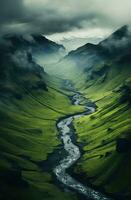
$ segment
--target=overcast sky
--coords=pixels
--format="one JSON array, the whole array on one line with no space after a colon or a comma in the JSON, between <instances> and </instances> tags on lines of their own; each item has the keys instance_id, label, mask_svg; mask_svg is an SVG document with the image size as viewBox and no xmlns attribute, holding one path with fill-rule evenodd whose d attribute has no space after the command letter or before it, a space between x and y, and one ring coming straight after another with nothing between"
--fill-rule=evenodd
<instances>
[{"instance_id":1,"label":"overcast sky","mask_svg":"<svg viewBox=\"0 0 131 200\"><path fill-rule=\"evenodd\" d=\"M74 38L83 38L89 40L94 38L94 42L98 41L106 36L116 29L126 24L130 24L131 14L131 0L0 0L0 19L1 33L34 33L36 32L41 33L52 39L56 41L63 41L66 39L71 40Z\"/></svg>"}]
</instances>

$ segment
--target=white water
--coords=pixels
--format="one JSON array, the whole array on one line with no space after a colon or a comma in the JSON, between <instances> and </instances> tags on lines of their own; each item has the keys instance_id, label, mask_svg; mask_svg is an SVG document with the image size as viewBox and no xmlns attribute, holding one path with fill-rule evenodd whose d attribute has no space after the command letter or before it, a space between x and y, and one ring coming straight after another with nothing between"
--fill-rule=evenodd
<instances>
[{"instance_id":1,"label":"white water","mask_svg":"<svg viewBox=\"0 0 131 200\"><path fill-rule=\"evenodd\" d=\"M95 112L95 108L86 106L87 111L82 114L76 114L75 116L69 117L66 118L60 121L57 125L61 137L62 143L63 141L64 148L68 154L68 156L67 156L60 161L59 165L54 168L54 170L53 170L58 180L65 185L71 188L84 195L88 198L86 199L103 200L110 200L106 196L99 192L95 191L95 190L83 185L83 184L71 177L66 171L69 168L81 157L81 153L80 152L79 147L74 144L71 139L71 131L70 125L72 125L72 122L74 118L79 118L84 115L88 115L94 112ZM80 94L77 93L73 98L74 102L74 105L79 105L81 100L81 98Z\"/></svg>"}]
</instances>

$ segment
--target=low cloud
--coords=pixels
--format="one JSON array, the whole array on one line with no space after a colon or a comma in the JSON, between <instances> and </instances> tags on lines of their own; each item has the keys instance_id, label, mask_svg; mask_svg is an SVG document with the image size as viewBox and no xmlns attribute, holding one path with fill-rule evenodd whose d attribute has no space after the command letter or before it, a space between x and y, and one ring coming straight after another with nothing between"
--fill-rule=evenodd
<instances>
[{"instance_id":1,"label":"low cloud","mask_svg":"<svg viewBox=\"0 0 131 200\"><path fill-rule=\"evenodd\" d=\"M11 56L11 58L12 60L18 68L32 69L32 64L33 63L29 62L28 52L23 50L24 51L19 51L21 50L17 51Z\"/></svg>"},{"instance_id":2,"label":"low cloud","mask_svg":"<svg viewBox=\"0 0 131 200\"><path fill-rule=\"evenodd\" d=\"M118 30L116 35L114 34L109 37L109 38L102 42L101 41L101 45L111 51L113 50L111 49L123 49L129 46L131 39L131 31L130 27L124 26L122 28Z\"/></svg>"}]
</instances>

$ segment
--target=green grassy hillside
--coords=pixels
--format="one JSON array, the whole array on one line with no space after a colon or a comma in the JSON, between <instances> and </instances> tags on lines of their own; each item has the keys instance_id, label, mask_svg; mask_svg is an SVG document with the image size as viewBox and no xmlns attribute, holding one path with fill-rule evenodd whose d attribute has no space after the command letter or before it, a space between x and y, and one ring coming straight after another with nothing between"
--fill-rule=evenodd
<instances>
[{"instance_id":1,"label":"green grassy hillside","mask_svg":"<svg viewBox=\"0 0 131 200\"><path fill-rule=\"evenodd\" d=\"M93 186L113 195L114 196L119 199L131 199L131 177L130 179L131 171L130 172L131 164L131 138L130 136L131 126L131 66L130 51L131 47L130 43L131 39L127 32L127 27L122 27L106 40L97 45L88 44L72 52L63 60L54 67L54 71L55 75L60 75L66 79L70 79L75 86L85 97L90 99L96 103L97 109L95 113L89 116L74 119L74 124L78 138L78 142L83 144L83 148L84 152L82 157L75 168L75 172L81 180L88 184L90 182ZM121 41L126 37L129 42L121 45Z\"/></svg>"},{"instance_id":2,"label":"green grassy hillside","mask_svg":"<svg viewBox=\"0 0 131 200\"><path fill-rule=\"evenodd\" d=\"M83 177L87 177L84 180L91 183L95 186L97 186L103 189L107 192L119 196L118 199L122 198L126 199L131 197L131 155L130 157L131 149L131 137L130 135L131 129L131 67L130 62L118 62L118 60L102 65L96 66L95 65L90 74L87 73L87 77L84 88L82 88L82 91L85 96L95 102L98 107L96 112L90 116L86 116L79 119L75 119L75 126L78 136L78 141L84 145L84 153L76 168L75 167L75 172Z\"/></svg>"},{"instance_id":3,"label":"green grassy hillside","mask_svg":"<svg viewBox=\"0 0 131 200\"><path fill-rule=\"evenodd\" d=\"M123 27L106 40L97 45L88 44L72 52L57 64L46 66L46 70L56 76L50 76L46 74L43 68L36 64L30 53L22 50L16 49L12 52L1 49L0 54L1 61L0 66L1 73L0 78L0 150L0 183L1 187L0 200L30 200L44 200L78 200L77 196L73 193L70 193L57 185L57 181L52 173L53 165L57 163L59 158L62 158L64 154L56 126L57 121L62 117L84 110L83 106L73 106L69 97L73 94L61 86L66 79L72 80L72 85L87 98L96 103L97 109L94 114L74 119L74 128L75 126L78 141L83 148L83 155L74 168L75 173L78 179L80 178L81 182L90 183L94 186L123 200L131 199L131 155L131 137L130 135L131 129L131 56L130 51L131 47L131 43L127 43L120 47L116 45L127 35L129 42L131 38L127 33L127 27ZM118 42L112 44L116 40Z\"/></svg>"},{"instance_id":4,"label":"green grassy hillside","mask_svg":"<svg viewBox=\"0 0 131 200\"><path fill-rule=\"evenodd\" d=\"M131 199L131 155L130 157L131 149L131 138L130 134L131 130L131 57L130 51L131 47L131 38L128 34L127 27L122 27L107 39L99 44L95 45L88 44L73 51L63 60L55 66L51 66L51 69L55 75L60 75L66 79L70 79L77 89L86 97L96 103L97 109L95 113L89 116L74 119L74 124L78 138L78 142L83 144L83 148L84 152L82 157L75 168L75 172L81 180L88 184L90 182L93 186L113 195L114 196L119 199ZM126 36L128 43L121 43Z\"/></svg>"},{"instance_id":5,"label":"green grassy hillside","mask_svg":"<svg viewBox=\"0 0 131 200\"><path fill-rule=\"evenodd\" d=\"M72 106L66 92L62 92L58 87L59 81L51 83L49 80L48 87L48 91L41 90L35 91L30 92L23 96L23 100L19 100L15 98L1 100L0 113L0 153L0 181L1 187L0 200L14 200L19 199L23 200L30 199L36 200L49 199L53 200L64 199L76 199L76 197L59 189L54 182L52 176L52 168L45 165L49 165L47 161L49 155L61 148L61 144L58 138L58 133L56 127L56 123L59 118L68 114L80 111L83 108L79 107Z\"/></svg>"},{"instance_id":6,"label":"green grassy hillside","mask_svg":"<svg viewBox=\"0 0 131 200\"><path fill-rule=\"evenodd\" d=\"M83 108L79 106L77 107L71 105L68 95L72 95L68 91L64 91L60 88L64 80L53 77L51 77L45 73L44 68L36 63L29 48L31 45L35 45L34 49L35 53L42 53L43 49L56 52L56 49L62 48L62 46L56 44L40 36L35 37L35 44L33 44L25 40L23 36L7 36L1 41L5 41L0 46L0 200L30 200L43 200L43 198L46 200L77 199L75 195L70 193L65 192L57 186L57 183L53 174L53 168L56 163L65 152L63 152L61 141L59 140L58 133L56 126L58 119L68 114L81 111ZM56 160L50 163L50 157ZM59 155L58 151L62 151L62 155Z\"/></svg>"}]
</instances>

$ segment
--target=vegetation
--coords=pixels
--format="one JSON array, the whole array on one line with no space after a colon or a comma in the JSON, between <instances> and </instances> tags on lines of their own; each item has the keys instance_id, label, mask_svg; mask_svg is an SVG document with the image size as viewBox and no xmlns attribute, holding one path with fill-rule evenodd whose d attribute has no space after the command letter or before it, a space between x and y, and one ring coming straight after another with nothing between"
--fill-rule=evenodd
<instances>
[{"instance_id":1,"label":"vegetation","mask_svg":"<svg viewBox=\"0 0 131 200\"><path fill-rule=\"evenodd\" d=\"M60 149L60 141L58 138L58 133L56 129L56 123L59 118L68 114L78 112L83 109L79 107L72 106L70 101L66 93L62 92L57 86L57 90L53 85L58 85L60 81L55 82L51 85L49 80L48 87L48 91L41 90L29 92L28 94L24 95L22 101L15 98L10 98L10 99L1 101L0 112L0 152L1 150L0 159L0 180L1 188L0 199L4 200L9 198L9 196L11 200L19 199L23 200L30 199L38 200L45 199L77 199L72 193L72 195L65 192L63 193L55 184L53 180L52 171L49 166L45 171L43 167L49 164L45 162L48 158L55 150ZM44 161L44 165L42 164Z\"/></svg>"},{"instance_id":2,"label":"vegetation","mask_svg":"<svg viewBox=\"0 0 131 200\"><path fill-rule=\"evenodd\" d=\"M97 110L94 114L75 119L74 125L78 135L78 141L84 145L84 153L76 168L75 167L75 172L85 179L85 181L92 183L93 185L103 189L107 192L115 195L119 197L119 199L123 198L130 199L131 193L131 181L130 177L131 173L130 169L131 167L131 163L130 148L126 146L131 146L131 139L130 135L131 127L131 122L130 118L131 114L130 97L130 85L131 69L129 63L124 65L119 64L115 62L109 64L108 74L104 81L100 81L102 76L97 76L97 78L93 79L88 75L85 89L81 90L86 97L91 99L96 102ZM98 66L95 70L98 71ZM126 140L126 145L123 144ZM94 74L94 68L93 71Z\"/></svg>"},{"instance_id":3,"label":"vegetation","mask_svg":"<svg viewBox=\"0 0 131 200\"><path fill-rule=\"evenodd\" d=\"M120 47L115 44L121 43L120 39L127 37L130 42L130 37L126 35L127 31L127 27L123 27L106 40L97 45L88 44L72 52L57 64L47 66L49 72L56 76L48 76L42 68L37 64L29 53L22 50L17 52L18 49L14 49L7 60L7 49L4 54L2 49L0 53L1 61L0 66L1 70L0 93L0 169L0 181L1 187L0 200L18 200L16 199L24 200L28 199L35 200L62 200L77 200L75 193L68 193L58 186L52 172L54 166L50 162L51 157L56 164L58 158L63 156L62 146L56 126L57 121L62 117L85 110L83 106L72 106L69 96L73 93L62 87L67 78L72 81L71 90L73 83L77 90L83 94L83 98L81 105L85 104L87 98L90 106L91 102L95 102L97 108L95 113L90 115L74 119L74 125L76 132L78 141L83 148L83 155L77 164L74 168L75 173L87 183L99 188L108 193L115 195L120 199L131 199L131 135L130 137L131 129L131 62L130 58L131 42ZM25 65L21 62L24 57ZM63 80L56 77L61 76ZM21 79L19 79L19 74L21 74ZM61 151L61 156L57 153Z\"/></svg>"}]
</instances>

